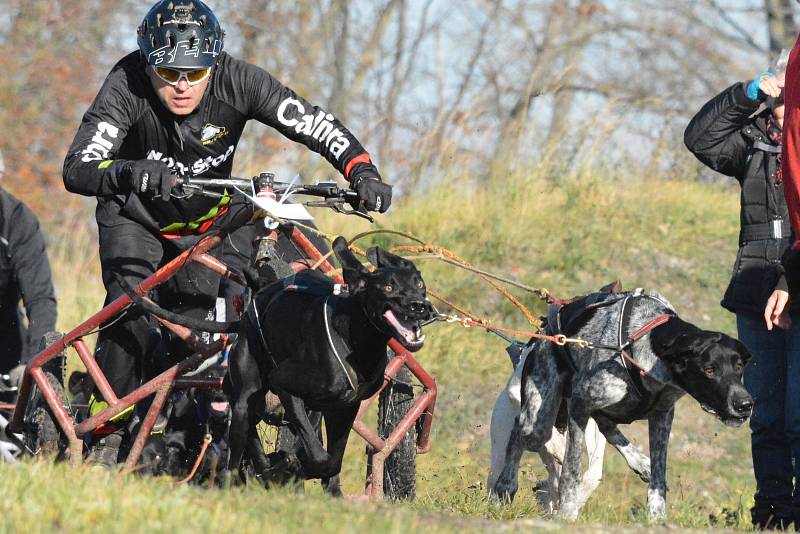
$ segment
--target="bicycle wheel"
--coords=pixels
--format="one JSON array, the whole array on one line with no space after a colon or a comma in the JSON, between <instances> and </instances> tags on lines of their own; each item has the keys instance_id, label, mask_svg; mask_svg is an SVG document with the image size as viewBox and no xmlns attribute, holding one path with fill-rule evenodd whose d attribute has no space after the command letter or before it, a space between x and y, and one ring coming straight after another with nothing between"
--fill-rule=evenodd
<instances>
[{"instance_id":1,"label":"bicycle wheel","mask_svg":"<svg viewBox=\"0 0 800 534\"><path fill-rule=\"evenodd\" d=\"M67 444L65 439L51 410L38 387L34 387L25 412L23 427L23 441L27 450L35 456L53 457L58 458L65 452ZM69 404L64 394L63 387L55 376L51 372L46 372L45 376L66 410L70 413Z\"/></svg>"},{"instance_id":2,"label":"bicycle wheel","mask_svg":"<svg viewBox=\"0 0 800 534\"><path fill-rule=\"evenodd\" d=\"M246 451L243 464L245 475L249 478L255 478L263 485L275 484L284 486L288 485L299 493L304 493L304 480L296 478L292 475L275 469L272 459L280 461L281 455L289 454L296 457L302 447L297 438L289 426L276 421L275 417L267 416L257 425L256 430L263 452L263 457L260 452L254 455ZM326 493L335 497L343 496L339 474L333 477L322 479L321 484ZM319 439L323 441L321 420L321 416L319 422L315 423ZM320 414L311 411L312 419Z\"/></svg>"},{"instance_id":3,"label":"bicycle wheel","mask_svg":"<svg viewBox=\"0 0 800 534\"><path fill-rule=\"evenodd\" d=\"M36 456L50 457L57 459L63 455L67 448L66 439L59 427L57 421L38 386L34 385L30 394L23 420L23 442L27 451ZM45 376L65 410L71 415L71 408L64 391L63 380L65 357L63 352L43 366ZM42 346L40 350L59 339L61 335L51 331L45 335Z\"/></svg>"},{"instance_id":4,"label":"bicycle wheel","mask_svg":"<svg viewBox=\"0 0 800 534\"><path fill-rule=\"evenodd\" d=\"M413 425L401 440L398 446L387 458L384 465L384 477L383 487L385 498L392 500L414 500L416 490L416 425ZM413 376L407 367L403 366L394 378L381 393L379 397L378 418L379 435L386 440L413 406L414 402L414 395L412 382Z\"/></svg>"}]
</instances>

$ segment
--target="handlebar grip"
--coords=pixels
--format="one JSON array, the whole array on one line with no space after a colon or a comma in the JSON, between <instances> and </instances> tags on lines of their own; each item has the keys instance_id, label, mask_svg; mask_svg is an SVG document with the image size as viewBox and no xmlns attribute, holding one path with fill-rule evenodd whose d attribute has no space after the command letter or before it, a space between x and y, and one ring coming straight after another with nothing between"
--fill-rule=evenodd
<instances>
[{"instance_id":1,"label":"handlebar grip","mask_svg":"<svg viewBox=\"0 0 800 534\"><path fill-rule=\"evenodd\" d=\"M335 183L322 183L318 184L314 184L303 186L303 193L308 195L319 196L325 198L336 198L342 196L343 190L338 187Z\"/></svg>"}]
</instances>

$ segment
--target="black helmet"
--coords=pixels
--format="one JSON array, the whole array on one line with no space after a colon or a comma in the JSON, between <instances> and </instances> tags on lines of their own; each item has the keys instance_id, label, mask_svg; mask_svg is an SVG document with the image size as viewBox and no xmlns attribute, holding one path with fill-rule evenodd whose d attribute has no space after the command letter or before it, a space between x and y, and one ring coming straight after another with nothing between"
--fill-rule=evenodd
<instances>
[{"instance_id":1,"label":"black helmet","mask_svg":"<svg viewBox=\"0 0 800 534\"><path fill-rule=\"evenodd\" d=\"M223 48L224 33L214 13L203 2L192 0L161 0L151 8L137 30L139 48L146 62L152 66L198 69L212 67Z\"/></svg>"}]
</instances>

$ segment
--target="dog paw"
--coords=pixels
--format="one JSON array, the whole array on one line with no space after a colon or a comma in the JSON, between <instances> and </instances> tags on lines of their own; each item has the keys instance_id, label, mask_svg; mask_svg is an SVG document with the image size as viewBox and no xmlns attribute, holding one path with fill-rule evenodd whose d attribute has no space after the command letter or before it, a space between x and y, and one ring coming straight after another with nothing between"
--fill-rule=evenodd
<instances>
[{"instance_id":1,"label":"dog paw","mask_svg":"<svg viewBox=\"0 0 800 534\"><path fill-rule=\"evenodd\" d=\"M275 484L284 485L296 479L303 479L302 468L302 464L295 454L284 451L278 451L268 455L269 467L264 470L261 474L265 482Z\"/></svg>"},{"instance_id":2,"label":"dog paw","mask_svg":"<svg viewBox=\"0 0 800 534\"><path fill-rule=\"evenodd\" d=\"M642 470L638 472L637 473L642 481L646 483L650 482L651 475L650 471L649 466L647 468Z\"/></svg>"},{"instance_id":3,"label":"dog paw","mask_svg":"<svg viewBox=\"0 0 800 534\"><path fill-rule=\"evenodd\" d=\"M646 483L650 483L651 474L650 463L648 458L637 465L631 465L631 469L640 477L640 479Z\"/></svg>"},{"instance_id":4,"label":"dog paw","mask_svg":"<svg viewBox=\"0 0 800 534\"><path fill-rule=\"evenodd\" d=\"M220 470L218 477L218 483L221 488L229 489L233 487L243 485L245 482L244 477L235 471L227 468Z\"/></svg>"},{"instance_id":5,"label":"dog paw","mask_svg":"<svg viewBox=\"0 0 800 534\"><path fill-rule=\"evenodd\" d=\"M500 505L510 504L513 501L516 491L515 489L503 488L496 487L489 490L488 495L490 500L493 504Z\"/></svg>"},{"instance_id":6,"label":"dog paw","mask_svg":"<svg viewBox=\"0 0 800 534\"><path fill-rule=\"evenodd\" d=\"M332 497L339 498L343 497L343 493L341 487L341 481L339 475L333 477L325 478L321 479L322 486L326 494L330 495Z\"/></svg>"},{"instance_id":7,"label":"dog paw","mask_svg":"<svg viewBox=\"0 0 800 534\"><path fill-rule=\"evenodd\" d=\"M648 488L648 520L651 522L663 522L666 518L666 502L665 497L666 489L658 489Z\"/></svg>"},{"instance_id":8,"label":"dog paw","mask_svg":"<svg viewBox=\"0 0 800 534\"><path fill-rule=\"evenodd\" d=\"M556 513L556 516L566 521L575 521L577 518L579 510L577 505L572 503L563 503L560 507Z\"/></svg>"}]
</instances>

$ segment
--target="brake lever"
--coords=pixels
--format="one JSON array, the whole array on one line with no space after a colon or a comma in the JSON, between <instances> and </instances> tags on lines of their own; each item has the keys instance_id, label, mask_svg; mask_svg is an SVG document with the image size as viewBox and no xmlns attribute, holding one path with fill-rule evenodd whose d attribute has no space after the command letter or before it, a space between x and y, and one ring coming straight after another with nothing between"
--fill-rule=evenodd
<instances>
[{"instance_id":1,"label":"brake lever","mask_svg":"<svg viewBox=\"0 0 800 534\"><path fill-rule=\"evenodd\" d=\"M356 215L367 220L371 223L374 223L374 219L363 206L360 199L355 191L350 190L345 192L344 202L352 208L350 210L344 209L343 213L352 214Z\"/></svg>"},{"instance_id":2,"label":"brake lever","mask_svg":"<svg viewBox=\"0 0 800 534\"><path fill-rule=\"evenodd\" d=\"M342 213L355 215L364 219L372 223L376 222L374 219L367 211L363 211L359 209L348 209L344 208Z\"/></svg>"},{"instance_id":3,"label":"brake lever","mask_svg":"<svg viewBox=\"0 0 800 534\"><path fill-rule=\"evenodd\" d=\"M360 210L350 207L349 203L342 199L325 199L327 200L315 201L308 201L303 204L309 207L324 207L332 209L338 213L346 215L354 215L365 219L374 224L374 218L365 211Z\"/></svg>"}]
</instances>

